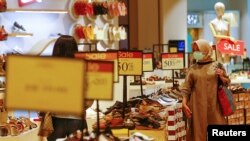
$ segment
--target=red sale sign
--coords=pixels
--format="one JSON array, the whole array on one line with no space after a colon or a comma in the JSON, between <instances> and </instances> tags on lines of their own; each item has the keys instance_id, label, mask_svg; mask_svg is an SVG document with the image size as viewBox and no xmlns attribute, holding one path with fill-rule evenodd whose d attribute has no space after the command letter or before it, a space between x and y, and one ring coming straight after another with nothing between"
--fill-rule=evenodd
<instances>
[{"instance_id":1,"label":"red sale sign","mask_svg":"<svg viewBox=\"0 0 250 141\"><path fill-rule=\"evenodd\" d=\"M217 45L218 50L222 53L228 54L239 55L243 55L244 53L244 48L245 44L244 41L238 40L235 42L229 41L231 40L222 39L222 41L221 39Z\"/></svg>"}]
</instances>

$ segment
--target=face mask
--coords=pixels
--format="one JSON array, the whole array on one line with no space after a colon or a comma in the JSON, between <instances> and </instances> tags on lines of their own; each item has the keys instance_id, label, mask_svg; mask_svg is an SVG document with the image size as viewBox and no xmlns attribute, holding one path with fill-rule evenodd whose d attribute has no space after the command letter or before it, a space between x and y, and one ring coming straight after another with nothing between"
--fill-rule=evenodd
<instances>
[{"instance_id":1,"label":"face mask","mask_svg":"<svg viewBox=\"0 0 250 141\"><path fill-rule=\"evenodd\" d=\"M202 60L205 56L202 52L198 51L195 51L193 54L193 56L197 61Z\"/></svg>"}]
</instances>

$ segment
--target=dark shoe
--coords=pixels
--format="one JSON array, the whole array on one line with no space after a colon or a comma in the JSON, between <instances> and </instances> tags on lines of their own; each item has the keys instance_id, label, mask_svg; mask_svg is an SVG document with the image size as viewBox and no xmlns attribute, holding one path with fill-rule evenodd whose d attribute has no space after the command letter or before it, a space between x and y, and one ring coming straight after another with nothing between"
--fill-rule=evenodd
<instances>
[{"instance_id":1,"label":"dark shoe","mask_svg":"<svg viewBox=\"0 0 250 141\"><path fill-rule=\"evenodd\" d=\"M15 21L14 24L14 28L16 28L23 31L26 31L24 27L23 26L19 24Z\"/></svg>"}]
</instances>

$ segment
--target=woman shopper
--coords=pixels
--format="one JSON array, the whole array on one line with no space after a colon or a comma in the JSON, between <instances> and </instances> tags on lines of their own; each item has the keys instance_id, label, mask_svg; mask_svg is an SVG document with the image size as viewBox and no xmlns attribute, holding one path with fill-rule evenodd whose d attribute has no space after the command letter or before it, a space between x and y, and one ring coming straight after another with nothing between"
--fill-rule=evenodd
<instances>
[{"instance_id":1,"label":"woman shopper","mask_svg":"<svg viewBox=\"0 0 250 141\"><path fill-rule=\"evenodd\" d=\"M86 113L84 110L83 115L83 116L70 115L66 114L53 113L52 116L52 121L54 130L47 138L48 141L56 141L56 139L61 138L69 137L70 135L79 131L83 132L83 130L88 130L87 123L85 119ZM72 36L66 35L61 35L56 41L53 49L52 56L59 57L74 58L74 53L78 51L78 46L76 41ZM86 101L87 105L86 103L85 109L86 109L92 105L93 101ZM81 140L82 136L81 135L79 140Z\"/></svg>"},{"instance_id":2,"label":"woman shopper","mask_svg":"<svg viewBox=\"0 0 250 141\"><path fill-rule=\"evenodd\" d=\"M188 126L187 141L205 141L207 136L207 126L211 124L226 124L225 118L223 116L221 112L217 98L217 92L218 78L221 79L222 83L226 85L230 83L230 80L227 75L224 68L218 68L218 62L212 60L211 58L212 50L210 46L209 42L203 39L200 39L192 43L193 55L197 62L190 67L186 76L185 81L181 89L181 92L183 96L183 102L182 100L183 107L183 111L188 120Z\"/></svg>"}]
</instances>

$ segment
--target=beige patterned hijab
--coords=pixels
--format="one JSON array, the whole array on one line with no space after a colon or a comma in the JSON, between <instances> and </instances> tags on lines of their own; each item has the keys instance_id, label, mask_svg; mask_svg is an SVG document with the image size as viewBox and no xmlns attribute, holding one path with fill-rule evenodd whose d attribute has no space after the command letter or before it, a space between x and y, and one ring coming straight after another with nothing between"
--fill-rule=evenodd
<instances>
[{"instance_id":1,"label":"beige patterned hijab","mask_svg":"<svg viewBox=\"0 0 250 141\"><path fill-rule=\"evenodd\" d=\"M192 43L192 47L195 43L198 47L200 52L201 51L205 56L204 58L206 59L210 58L211 60L212 52L212 48L207 40L203 39L200 39L195 41Z\"/></svg>"}]
</instances>

